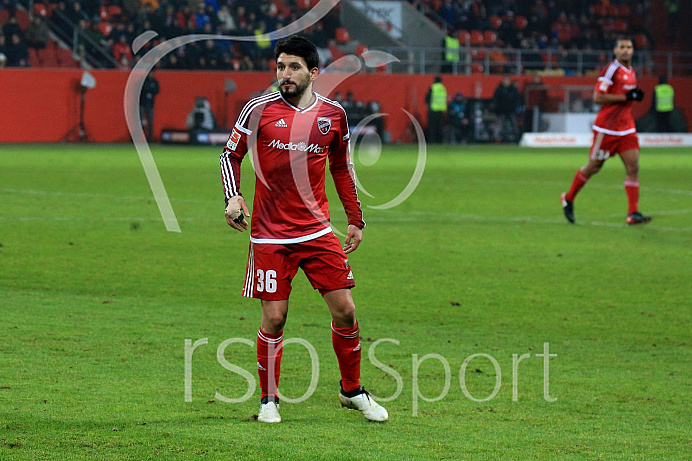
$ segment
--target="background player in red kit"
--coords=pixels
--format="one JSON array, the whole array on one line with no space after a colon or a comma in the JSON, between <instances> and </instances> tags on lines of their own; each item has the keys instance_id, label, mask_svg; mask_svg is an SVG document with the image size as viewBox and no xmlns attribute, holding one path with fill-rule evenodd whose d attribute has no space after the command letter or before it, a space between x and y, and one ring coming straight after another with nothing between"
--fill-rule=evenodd
<instances>
[{"instance_id":1,"label":"background player in red kit","mask_svg":"<svg viewBox=\"0 0 692 461\"><path fill-rule=\"evenodd\" d=\"M280 90L250 100L242 111L221 156L221 171L227 205L225 212L227 223L239 232L247 229L248 208L240 192L240 167L242 159L251 147L256 175L249 256L243 295L262 300L262 318L257 340L258 371L262 393L258 421L272 423L280 422L278 388L282 350L283 329L286 321L292 279L300 267L314 287L320 291L332 315L332 338L342 378L339 399L343 406L361 411L368 420L383 421L388 418L387 411L372 399L359 383L361 350L354 303L351 295L354 279L346 255L358 247L362 239L362 230L365 225L357 196L352 164L349 157L349 134L345 111L339 104L312 91L312 84L318 73L318 54L314 45L303 37L293 36L276 44L275 52ZM326 161L348 218L349 225L343 249L330 227L328 204L324 186Z\"/></svg>"},{"instance_id":2,"label":"background player in red kit","mask_svg":"<svg viewBox=\"0 0 692 461\"><path fill-rule=\"evenodd\" d=\"M628 214L626 221L628 225L647 223L652 219L638 212L639 190L639 144L631 108L633 101L642 101L644 94L637 86L636 76L631 64L633 49L632 39L619 37L614 48L615 60L602 70L594 92L594 102L603 105L593 125L594 139L588 162L577 171L570 190L561 196L564 215L570 223L575 223L573 202L577 194L591 176L599 171L606 159L616 154L620 155L626 170L626 176L624 184L628 200Z\"/></svg>"}]
</instances>

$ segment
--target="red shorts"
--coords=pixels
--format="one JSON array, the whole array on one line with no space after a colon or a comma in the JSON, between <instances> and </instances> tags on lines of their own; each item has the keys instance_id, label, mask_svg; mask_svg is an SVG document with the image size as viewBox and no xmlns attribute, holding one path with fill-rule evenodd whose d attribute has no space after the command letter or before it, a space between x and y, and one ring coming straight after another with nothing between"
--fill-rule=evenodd
<instances>
[{"instance_id":1,"label":"red shorts","mask_svg":"<svg viewBox=\"0 0 692 461\"><path fill-rule=\"evenodd\" d=\"M590 158L598 160L605 160L614 155L633 149L639 149L638 137L636 133L632 133L627 135L622 136L610 135L593 130L594 138L590 153Z\"/></svg>"},{"instance_id":2,"label":"red shorts","mask_svg":"<svg viewBox=\"0 0 692 461\"><path fill-rule=\"evenodd\" d=\"M289 244L250 244L249 254L243 296L271 301L288 299L292 288L291 283L299 268L303 270L314 289L318 289L322 294L339 289L355 287L353 275L346 256L337 237L331 232L323 236L305 242Z\"/></svg>"}]
</instances>

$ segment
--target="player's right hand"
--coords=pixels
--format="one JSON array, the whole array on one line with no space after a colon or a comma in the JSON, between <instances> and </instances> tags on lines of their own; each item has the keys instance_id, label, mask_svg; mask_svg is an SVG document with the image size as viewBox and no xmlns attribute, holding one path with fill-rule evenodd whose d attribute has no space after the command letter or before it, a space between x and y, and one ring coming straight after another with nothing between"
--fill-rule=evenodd
<instances>
[{"instance_id":1,"label":"player's right hand","mask_svg":"<svg viewBox=\"0 0 692 461\"><path fill-rule=\"evenodd\" d=\"M229 199L225 211L225 215L228 225L237 230L242 232L248 228L248 224L245 218L246 216L250 216L250 214L244 199L242 196L234 196Z\"/></svg>"},{"instance_id":2,"label":"player's right hand","mask_svg":"<svg viewBox=\"0 0 692 461\"><path fill-rule=\"evenodd\" d=\"M629 101L642 101L644 97L644 92L639 87L635 87L637 88L632 89L626 93L626 99Z\"/></svg>"}]
</instances>

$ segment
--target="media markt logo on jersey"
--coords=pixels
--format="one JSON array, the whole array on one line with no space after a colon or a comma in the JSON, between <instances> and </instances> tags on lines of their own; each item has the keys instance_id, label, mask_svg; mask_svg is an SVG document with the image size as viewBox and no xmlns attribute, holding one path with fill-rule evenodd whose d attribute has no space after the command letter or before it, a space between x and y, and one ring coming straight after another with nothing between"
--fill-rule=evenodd
<instances>
[{"instance_id":1,"label":"media markt logo on jersey","mask_svg":"<svg viewBox=\"0 0 692 461\"><path fill-rule=\"evenodd\" d=\"M296 143L290 142L284 143L277 139L275 139L269 143L268 147L272 147L285 150L298 151L304 152L319 153L325 152L328 146L320 146L315 143L308 144L304 142Z\"/></svg>"}]
</instances>

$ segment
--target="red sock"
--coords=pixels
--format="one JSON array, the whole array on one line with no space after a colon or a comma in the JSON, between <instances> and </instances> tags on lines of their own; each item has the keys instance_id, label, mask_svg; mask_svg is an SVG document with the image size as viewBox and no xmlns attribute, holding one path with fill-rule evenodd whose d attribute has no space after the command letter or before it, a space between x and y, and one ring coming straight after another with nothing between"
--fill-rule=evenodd
<instances>
[{"instance_id":1,"label":"red sock","mask_svg":"<svg viewBox=\"0 0 692 461\"><path fill-rule=\"evenodd\" d=\"M337 357L341 374L342 382L342 389L346 392L352 391L357 389L361 386L359 380L360 376L361 347L359 337L358 322L355 326L348 328L336 328L332 321L332 337L333 347Z\"/></svg>"},{"instance_id":2,"label":"red sock","mask_svg":"<svg viewBox=\"0 0 692 461\"><path fill-rule=\"evenodd\" d=\"M276 334L270 334L263 332L261 327L258 332L257 341L257 362L259 378L261 390L261 397L270 396L278 397L277 390L279 382L281 358L283 350L282 345L283 332Z\"/></svg>"},{"instance_id":3,"label":"red sock","mask_svg":"<svg viewBox=\"0 0 692 461\"><path fill-rule=\"evenodd\" d=\"M628 215L638 211L639 192L640 186L639 180L633 180L625 179L624 186L627 194L628 200Z\"/></svg>"},{"instance_id":4,"label":"red sock","mask_svg":"<svg viewBox=\"0 0 692 461\"><path fill-rule=\"evenodd\" d=\"M577 194L584 185L588 181L589 177L586 177L582 172L580 168L575 175L573 182L570 189L566 195L566 200L572 202L573 202Z\"/></svg>"}]
</instances>

